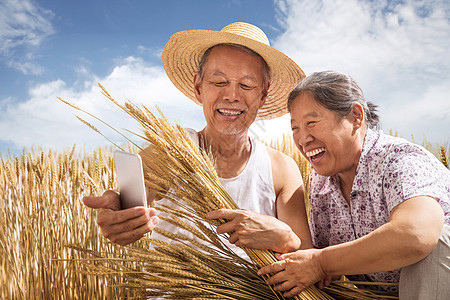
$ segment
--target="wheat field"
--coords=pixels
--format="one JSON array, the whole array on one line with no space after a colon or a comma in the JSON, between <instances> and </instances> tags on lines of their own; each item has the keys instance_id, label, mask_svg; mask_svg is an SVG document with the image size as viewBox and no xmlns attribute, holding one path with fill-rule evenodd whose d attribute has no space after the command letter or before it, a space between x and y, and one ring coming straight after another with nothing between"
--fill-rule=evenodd
<instances>
[{"instance_id":1,"label":"wheat field","mask_svg":"<svg viewBox=\"0 0 450 300\"><path fill-rule=\"evenodd\" d=\"M106 189L115 187L116 183L112 157L113 147L103 147L91 152L79 150L75 147L62 151L43 150L37 147L18 156L0 156L0 299L115 299L132 298L136 296L134 289L125 286L123 276L114 271L114 265L109 264L105 257L123 257L122 263L126 265L127 249L109 242L100 234L96 221L96 211L83 206L80 199L86 195L99 195ZM308 177L311 170L310 165L302 158L289 137L285 137L279 140L269 141L268 144L294 158L301 171L307 192ZM443 146L434 146L430 143L423 145L437 155L447 168L450 150ZM93 256L78 249L91 249L93 254L102 253L101 257L96 261L97 273L85 268L86 259ZM149 247L144 241L134 243L133 247ZM133 262L129 262L131 268L136 268ZM137 150L129 146L128 150L133 151Z\"/></svg>"}]
</instances>

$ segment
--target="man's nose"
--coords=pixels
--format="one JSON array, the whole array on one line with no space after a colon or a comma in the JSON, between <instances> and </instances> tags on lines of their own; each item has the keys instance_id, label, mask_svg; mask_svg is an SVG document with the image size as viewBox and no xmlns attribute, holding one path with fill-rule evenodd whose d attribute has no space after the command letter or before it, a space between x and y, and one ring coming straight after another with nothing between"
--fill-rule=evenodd
<instances>
[{"instance_id":1,"label":"man's nose","mask_svg":"<svg viewBox=\"0 0 450 300\"><path fill-rule=\"evenodd\" d=\"M224 94L223 94L225 99L233 102L236 101L238 101L240 98L240 88L239 83L235 82L231 82L225 87L224 88Z\"/></svg>"}]
</instances>

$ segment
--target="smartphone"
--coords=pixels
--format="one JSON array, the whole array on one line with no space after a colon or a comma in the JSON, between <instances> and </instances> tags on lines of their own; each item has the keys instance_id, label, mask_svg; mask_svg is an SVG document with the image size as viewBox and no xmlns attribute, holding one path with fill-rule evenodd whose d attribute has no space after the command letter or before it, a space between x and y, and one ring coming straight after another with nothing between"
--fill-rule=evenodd
<instances>
[{"instance_id":1,"label":"smartphone","mask_svg":"<svg viewBox=\"0 0 450 300\"><path fill-rule=\"evenodd\" d=\"M120 196L121 205L121 209L125 209L137 206L147 206L146 192L143 171L142 160L139 154L132 153L116 150L114 153L114 159Z\"/></svg>"}]
</instances>

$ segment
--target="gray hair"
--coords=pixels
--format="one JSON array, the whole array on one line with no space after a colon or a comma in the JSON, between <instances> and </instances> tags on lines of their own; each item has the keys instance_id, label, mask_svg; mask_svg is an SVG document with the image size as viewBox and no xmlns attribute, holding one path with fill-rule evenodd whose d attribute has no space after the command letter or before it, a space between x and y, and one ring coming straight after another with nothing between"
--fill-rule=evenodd
<instances>
[{"instance_id":1,"label":"gray hair","mask_svg":"<svg viewBox=\"0 0 450 300\"><path fill-rule=\"evenodd\" d=\"M264 70L263 79L263 87L265 88L270 81L271 79L271 74L270 69L268 65L261 55L256 52L253 50L243 45L231 43L221 43L212 46L205 51L201 58L198 66L197 71L201 80L203 79L204 71L204 67L209 56L212 50L216 47L222 46L234 48L245 52L259 58L262 62Z\"/></svg>"},{"instance_id":2,"label":"gray hair","mask_svg":"<svg viewBox=\"0 0 450 300\"><path fill-rule=\"evenodd\" d=\"M288 100L288 108L290 113L292 103L294 99L304 92L309 92L313 95L314 99L326 108L332 111L341 118L347 116L352 110L354 103L358 103L363 107L366 125L370 128L375 128L379 127L379 117L377 113L377 105L365 100L362 90L354 79L348 75L334 71L314 72L302 80L300 82L289 95Z\"/></svg>"}]
</instances>

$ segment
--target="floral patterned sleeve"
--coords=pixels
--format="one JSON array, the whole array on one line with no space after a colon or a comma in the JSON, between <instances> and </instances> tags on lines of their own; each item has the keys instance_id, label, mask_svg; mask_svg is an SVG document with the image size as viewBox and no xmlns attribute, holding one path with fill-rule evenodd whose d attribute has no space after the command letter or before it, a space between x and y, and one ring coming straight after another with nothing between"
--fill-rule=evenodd
<instances>
[{"instance_id":1,"label":"floral patterned sleeve","mask_svg":"<svg viewBox=\"0 0 450 300\"><path fill-rule=\"evenodd\" d=\"M443 166L441 162L429 152L419 147L412 147L408 145L397 145L384 162L386 166L382 184L386 203L390 212L397 205L406 200L416 196L429 196L438 199L441 206L446 214L447 224L449 220L450 171Z\"/></svg>"}]
</instances>

